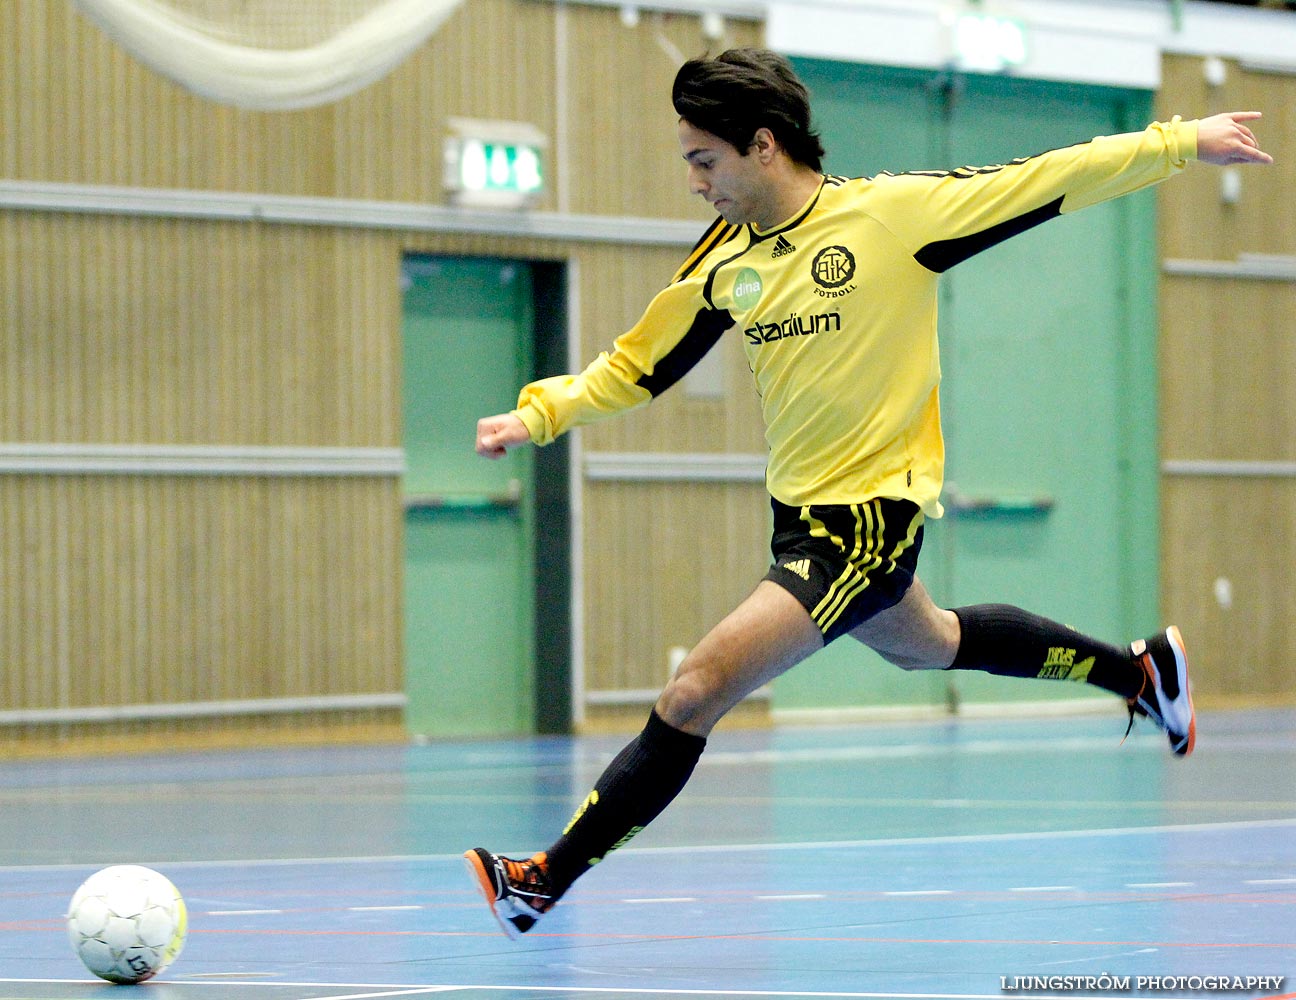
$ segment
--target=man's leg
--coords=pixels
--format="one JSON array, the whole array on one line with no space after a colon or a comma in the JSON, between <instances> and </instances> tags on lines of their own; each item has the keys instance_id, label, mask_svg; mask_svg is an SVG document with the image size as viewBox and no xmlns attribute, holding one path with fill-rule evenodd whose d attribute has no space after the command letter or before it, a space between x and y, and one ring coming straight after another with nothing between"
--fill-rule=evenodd
<instances>
[{"instance_id":1,"label":"man's leg","mask_svg":"<svg viewBox=\"0 0 1296 1000\"><path fill-rule=\"evenodd\" d=\"M920 579L916 578L899 602L873 616L851 630L850 636L873 649L891 663L907 670L946 669L951 665L958 651L961 639L960 621L953 612L940 608L934 604Z\"/></svg>"},{"instance_id":2,"label":"man's leg","mask_svg":"<svg viewBox=\"0 0 1296 1000\"><path fill-rule=\"evenodd\" d=\"M569 826L547 853L550 872L559 894L611 850L624 844L657 816L685 786L715 724L741 700L821 647L823 638L801 605L787 591L768 581L761 581L754 592L692 648L661 694L644 729L607 768Z\"/></svg>"},{"instance_id":3,"label":"man's leg","mask_svg":"<svg viewBox=\"0 0 1296 1000\"><path fill-rule=\"evenodd\" d=\"M1079 633L1072 628L1010 605L984 604L949 610L937 608L918 579L898 605L861 624L850 634L905 669L970 669L1004 676L1088 682L1129 699L1138 695L1144 676L1128 651Z\"/></svg>"},{"instance_id":4,"label":"man's leg","mask_svg":"<svg viewBox=\"0 0 1296 1000\"><path fill-rule=\"evenodd\" d=\"M900 603L857 626L850 634L904 669L972 669L1003 676L1079 681L1092 684L1124 697L1132 712L1147 716L1167 733L1172 751L1180 755L1191 754L1195 741L1195 718L1187 676L1187 663L1182 638L1174 627L1124 650L1080 633L1070 627L1009 605L985 604L947 610L936 607L917 578Z\"/></svg>"},{"instance_id":5,"label":"man's leg","mask_svg":"<svg viewBox=\"0 0 1296 1000\"><path fill-rule=\"evenodd\" d=\"M720 718L749 694L779 676L823 646L823 635L799 601L781 586L763 579L751 595L702 639L685 658L674 676L667 684L656 705L656 711L669 725L697 736L706 737Z\"/></svg>"},{"instance_id":6,"label":"man's leg","mask_svg":"<svg viewBox=\"0 0 1296 1000\"><path fill-rule=\"evenodd\" d=\"M690 651L658 700L645 728L609 765L558 840L548 850L523 861L500 858L478 847L464 856L507 934L526 932L584 872L636 835L672 801L689 779L713 726L739 701L823 646L823 635L801 603L781 586L764 579L750 596L714 628Z\"/></svg>"}]
</instances>

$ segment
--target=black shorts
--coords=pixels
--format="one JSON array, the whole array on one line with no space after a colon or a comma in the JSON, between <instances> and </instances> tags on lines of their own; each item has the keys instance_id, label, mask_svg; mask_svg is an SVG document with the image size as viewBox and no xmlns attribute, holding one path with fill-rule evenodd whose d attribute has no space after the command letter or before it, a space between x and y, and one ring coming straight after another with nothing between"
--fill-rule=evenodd
<instances>
[{"instance_id":1,"label":"black shorts","mask_svg":"<svg viewBox=\"0 0 1296 1000\"><path fill-rule=\"evenodd\" d=\"M823 505L792 507L772 499L774 525L771 546L774 562L765 578L783 587L799 600L823 633L825 645L901 600L912 582L922 541L924 517L919 507L907 499L875 498L859 504Z\"/></svg>"}]
</instances>

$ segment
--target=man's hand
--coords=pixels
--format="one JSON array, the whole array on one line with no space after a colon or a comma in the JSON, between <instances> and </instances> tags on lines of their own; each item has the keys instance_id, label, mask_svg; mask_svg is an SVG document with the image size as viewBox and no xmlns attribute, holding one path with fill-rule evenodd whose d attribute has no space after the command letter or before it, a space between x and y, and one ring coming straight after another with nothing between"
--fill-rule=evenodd
<instances>
[{"instance_id":1,"label":"man's hand","mask_svg":"<svg viewBox=\"0 0 1296 1000\"><path fill-rule=\"evenodd\" d=\"M503 457L510 448L526 443L530 440L529 432L521 419L512 413L505 413L480 419L477 424L476 451L481 456L493 459Z\"/></svg>"},{"instance_id":2,"label":"man's hand","mask_svg":"<svg viewBox=\"0 0 1296 1000\"><path fill-rule=\"evenodd\" d=\"M1258 120L1262 112L1251 111L1218 114L1198 121L1198 159L1203 162L1219 165L1256 163L1263 164L1273 164L1273 157L1261 150L1253 133L1243 122Z\"/></svg>"}]
</instances>

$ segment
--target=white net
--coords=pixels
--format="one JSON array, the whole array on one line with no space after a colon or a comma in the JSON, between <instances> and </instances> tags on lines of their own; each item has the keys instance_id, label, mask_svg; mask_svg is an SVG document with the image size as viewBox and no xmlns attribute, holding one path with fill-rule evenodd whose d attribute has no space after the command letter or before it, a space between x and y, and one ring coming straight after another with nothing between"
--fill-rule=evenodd
<instances>
[{"instance_id":1,"label":"white net","mask_svg":"<svg viewBox=\"0 0 1296 1000\"><path fill-rule=\"evenodd\" d=\"M282 50L309 48L322 44L386 4L387 0L334 0L325 3L295 0L164 0L177 21L210 38L248 47Z\"/></svg>"},{"instance_id":2,"label":"white net","mask_svg":"<svg viewBox=\"0 0 1296 1000\"><path fill-rule=\"evenodd\" d=\"M420 46L464 0L72 0L75 6L114 40L147 65L198 94L218 102L259 110L288 110L314 106L338 100L385 76Z\"/></svg>"}]
</instances>

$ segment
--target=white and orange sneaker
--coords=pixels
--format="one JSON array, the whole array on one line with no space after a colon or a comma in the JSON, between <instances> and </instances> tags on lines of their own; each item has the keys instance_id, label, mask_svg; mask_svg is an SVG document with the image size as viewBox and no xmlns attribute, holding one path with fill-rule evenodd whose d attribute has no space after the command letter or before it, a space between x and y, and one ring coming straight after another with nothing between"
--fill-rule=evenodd
<instances>
[{"instance_id":1,"label":"white and orange sneaker","mask_svg":"<svg viewBox=\"0 0 1296 1000\"><path fill-rule=\"evenodd\" d=\"M1135 714L1145 716L1166 732L1172 752L1181 756L1192 754L1195 743L1195 714L1188 677L1188 666L1185 646L1179 630L1171 625L1163 633L1131 643L1131 653L1135 663L1142 669L1144 676L1143 684L1138 694L1128 702L1132 724Z\"/></svg>"},{"instance_id":2,"label":"white and orange sneaker","mask_svg":"<svg viewBox=\"0 0 1296 1000\"><path fill-rule=\"evenodd\" d=\"M468 870L506 934L515 939L530 930L539 919L555 902L548 873L546 853L541 852L527 859L513 859L495 855L482 848L473 848L463 855Z\"/></svg>"}]
</instances>

